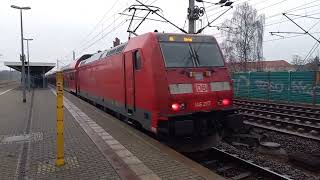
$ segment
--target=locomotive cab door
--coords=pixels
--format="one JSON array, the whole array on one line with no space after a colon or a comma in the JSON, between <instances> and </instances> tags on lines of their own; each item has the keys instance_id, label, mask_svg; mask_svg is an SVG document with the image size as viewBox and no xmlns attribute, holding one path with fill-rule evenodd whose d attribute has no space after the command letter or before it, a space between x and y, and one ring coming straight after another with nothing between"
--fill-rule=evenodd
<instances>
[{"instance_id":1,"label":"locomotive cab door","mask_svg":"<svg viewBox=\"0 0 320 180\"><path fill-rule=\"evenodd\" d=\"M125 54L124 66L125 72L125 107L128 114L129 115L133 115L136 111L136 84L136 80L135 76L137 70L141 69L141 54L139 50L133 50L126 53Z\"/></svg>"},{"instance_id":2,"label":"locomotive cab door","mask_svg":"<svg viewBox=\"0 0 320 180\"><path fill-rule=\"evenodd\" d=\"M79 77L78 79L79 75L79 71L75 71L75 78L74 76L75 81L75 85L76 91L75 89L76 93L75 91L76 95L79 95L80 91L80 84L79 86L80 82L79 83L80 79Z\"/></svg>"}]
</instances>

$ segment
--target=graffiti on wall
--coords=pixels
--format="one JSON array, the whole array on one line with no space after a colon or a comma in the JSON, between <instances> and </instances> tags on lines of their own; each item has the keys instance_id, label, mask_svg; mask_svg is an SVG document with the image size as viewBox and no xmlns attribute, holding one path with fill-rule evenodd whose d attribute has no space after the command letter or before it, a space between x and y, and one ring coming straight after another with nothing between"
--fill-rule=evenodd
<instances>
[{"instance_id":1,"label":"graffiti on wall","mask_svg":"<svg viewBox=\"0 0 320 180\"><path fill-rule=\"evenodd\" d=\"M250 81L249 76L243 75L239 75L238 78L234 79L234 84L235 89L234 90L236 94L238 94L245 89L249 91L249 86L251 86L250 90L252 91L255 90L268 92L268 90L271 94L272 92L277 93L286 93L289 91L292 93L298 94L313 95L313 88L317 88L315 90L319 92L320 90L320 85L314 87L312 82L310 81L299 81L293 80L289 83L288 81L283 82L279 81L273 81L263 80L259 79ZM291 86L289 85L291 82Z\"/></svg>"}]
</instances>

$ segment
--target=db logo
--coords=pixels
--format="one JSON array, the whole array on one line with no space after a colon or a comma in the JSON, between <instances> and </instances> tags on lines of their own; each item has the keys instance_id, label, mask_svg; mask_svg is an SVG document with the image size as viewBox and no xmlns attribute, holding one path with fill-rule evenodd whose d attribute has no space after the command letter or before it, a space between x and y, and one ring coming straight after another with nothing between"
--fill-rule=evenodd
<instances>
[{"instance_id":1,"label":"db logo","mask_svg":"<svg viewBox=\"0 0 320 180\"><path fill-rule=\"evenodd\" d=\"M208 92L208 85L206 84L195 84L196 88L196 92L202 92L200 93L207 92Z\"/></svg>"}]
</instances>

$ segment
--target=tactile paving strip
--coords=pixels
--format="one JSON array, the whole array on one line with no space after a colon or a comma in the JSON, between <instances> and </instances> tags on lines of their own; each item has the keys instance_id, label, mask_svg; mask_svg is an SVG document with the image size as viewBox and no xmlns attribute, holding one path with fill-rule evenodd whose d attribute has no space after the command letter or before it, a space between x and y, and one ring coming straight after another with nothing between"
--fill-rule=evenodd
<instances>
[{"instance_id":1,"label":"tactile paving strip","mask_svg":"<svg viewBox=\"0 0 320 180\"><path fill-rule=\"evenodd\" d=\"M32 142L39 141L43 140L43 133L41 132L37 132L35 133L28 134L10 135L0 135L0 145L3 144L10 144L17 143Z\"/></svg>"},{"instance_id":2,"label":"tactile paving strip","mask_svg":"<svg viewBox=\"0 0 320 180\"><path fill-rule=\"evenodd\" d=\"M37 175L44 175L50 173L55 173L55 172L67 170L77 168L80 166L78 161L77 158L78 157L65 157L65 165L61 167L56 167L55 164L55 159L53 159L49 161L39 162L37 168Z\"/></svg>"}]
</instances>

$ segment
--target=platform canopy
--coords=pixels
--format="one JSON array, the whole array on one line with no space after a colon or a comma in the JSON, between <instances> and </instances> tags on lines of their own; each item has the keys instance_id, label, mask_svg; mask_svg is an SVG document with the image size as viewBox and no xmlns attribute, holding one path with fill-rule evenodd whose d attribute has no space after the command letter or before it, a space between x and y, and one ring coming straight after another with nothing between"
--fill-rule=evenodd
<instances>
[{"instance_id":1,"label":"platform canopy","mask_svg":"<svg viewBox=\"0 0 320 180\"><path fill-rule=\"evenodd\" d=\"M30 86L30 87L39 88L43 88L47 87L47 81L45 77L45 73L46 73L55 67L55 63L34 62L30 62L30 77L29 79L28 76L28 65L26 62L25 67L25 74L26 72L25 81L28 82L30 78ZM11 68L16 70L20 72L22 71L22 63L20 62L4 62L4 65Z\"/></svg>"},{"instance_id":2,"label":"platform canopy","mask_svg":"<svg viewBox=\"0 0 320 180\"><path fill-rule=\"evenodd\" d=\"M53 68L55 67L55 63L51 63L37 62L30 62L30 74L37 75L45 74L45 73L49 71ZM16 70L20 72L21 72L22 67L22 63L20 62L4 62L4 65ZM25 67L25 69L27 73L28 65L26 62Z\"/></svg>"}]
</instances>

